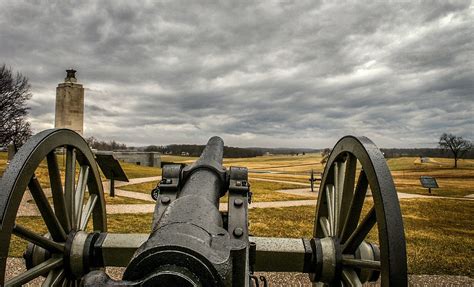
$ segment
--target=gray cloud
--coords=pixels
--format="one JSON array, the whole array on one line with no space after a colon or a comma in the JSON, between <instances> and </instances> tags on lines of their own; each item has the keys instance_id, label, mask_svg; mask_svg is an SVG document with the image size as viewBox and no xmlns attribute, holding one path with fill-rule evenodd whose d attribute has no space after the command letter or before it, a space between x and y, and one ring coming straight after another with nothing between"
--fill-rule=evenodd
<instances>
[{"instance_id":1,"label":"gray cloud","mask_svg":"<svg viewBox=\"0 0 474 287\"><path fill-rule=\"evenodd\" d=\"M86 135L140 145L182 142L194 143L203 142L211 135L220 134L229 145L248 146L290 146L323 147L333 145L338 138L346 134L365 135L372 138L379 146L404 147L434 144L442 132L453 132L472 139L474 123L474 5L469 1L388 1L343 1L335 3L331 1L231 1L218 3L201 1L134 2L129 1L1 1L0 6L0 61L28 76L35 95L30 102L32 124L36 131L53 126L55 87L64 77L64 68L77 68L79 81L86 87Z\"/></svg>"}]
</instances>

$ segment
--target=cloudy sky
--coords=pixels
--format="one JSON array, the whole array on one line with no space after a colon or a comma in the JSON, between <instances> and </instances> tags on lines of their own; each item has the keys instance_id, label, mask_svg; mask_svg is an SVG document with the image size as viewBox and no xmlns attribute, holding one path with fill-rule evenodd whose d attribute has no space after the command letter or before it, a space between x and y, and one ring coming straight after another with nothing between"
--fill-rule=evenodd
<instances>
[{"instance_id":1,"label":"cloudy sky","mask_svg":"<svg viewBox=\"0 0 474 287\"><path fill-rule=\"evenodd\" d=\"M0 61L29 77L34 96L29 103L31 107L30 118L35 131L53 127L54 119L55 86L65 78L65 69L71 67L78 69L77 78L85 87L85 136L95 136L102 139L114 139L132 145L182 143L203 143L211 135L221 135L229 146L300 147L329 147L345 134L366 135L381 147L411 147L434 146L441 133L448 131L474 140L474 4L469 1L338 1L183 1L12 1L0 0Z\"/></svg>"}]
</instances>

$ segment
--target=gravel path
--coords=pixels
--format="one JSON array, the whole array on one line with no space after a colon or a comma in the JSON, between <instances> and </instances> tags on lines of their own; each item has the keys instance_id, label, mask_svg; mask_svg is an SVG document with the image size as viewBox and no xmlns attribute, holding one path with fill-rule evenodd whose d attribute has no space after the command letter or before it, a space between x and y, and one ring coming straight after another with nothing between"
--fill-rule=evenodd
<instances>
[{"instance_id":1,"label":"gravel path","mask_svg":"<svg viewBox=\"0 0 474 287\"><path fill-rule=\"evenodd\" d=\"M409 275L409 286L413 286L448 287L474 286L474 279L464 276L434 275ZM262 272L254 274L258 276L262 275L265 276L269 283L269 286L273 286L278 287L283 286L287 287L298 286L310 287L312 286L307 274L289 273ZM23 259L19 258L7 258L7 267L6 278L8 279L25 271ZM121 279L123 273L126 268L113 267L109 267L105 270L112 278L117 280ZM44 278L37 278L30 283L23 286L40 286ZM380 286L380 284L365 284L365 286Z\"/></svg>"}]
</instances>

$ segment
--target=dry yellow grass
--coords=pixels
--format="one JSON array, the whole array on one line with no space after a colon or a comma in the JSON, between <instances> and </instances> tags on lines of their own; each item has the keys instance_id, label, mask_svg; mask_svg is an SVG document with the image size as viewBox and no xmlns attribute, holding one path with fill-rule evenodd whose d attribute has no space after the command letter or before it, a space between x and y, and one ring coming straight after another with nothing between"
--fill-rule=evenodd
<instances>
[{"instance_id":1,"label":"dry yellow grass","mask_svg":"<svg viewBox=\"0 0 474 287\"><path fill-rule=\"evenodd\" d=\"M128 185L119 187L119 189L130 191L143 193L150 194L151 190L156 187L157 183L157 181L152 181L143 183Z\"/></svg>"},{"instance_id":2,"label":"dry yellow grass","mask_svg":"<svg viewBox=\"0 0 474 287\"><path fill-rule=\"evenodd\" d=\"M466 201L434 199L424 200L402 200L401 205L407 243L407 249L409 272L413 274L444 274L474 276L474 267L474 231L472 224L474 217L474 203ZM311 237L315 211L315 207L291 207L289 208L255 209L250 211L250 226L253 235L260 236L291 237ZM376 238L376 234L372 231L371 238Z\"/></svg>"},{"instance_id":3,"label":"dry yellow grass","mask_svg":"<svg viewBox=\"0 0 474 287\"><path fill-rule=\"evenodd\" d=\"M149 202L143 200L132 198L124 197L115 195L114 197L110 197L108 193L104 193L105 200L107 205L128 204L149 204ZM53 201L52 197L48 197L48 200L52 206ZM88 198L88 194L86 193L84 199L85 197L84 201L86 202ZM35 200L31 199L27 202L34 204L34 201Z\"/></svg>"},{"instance_id":4,"label":"dry yellow grass","mask_svg":"<svg viewBox=\"0 0 474 287\"><path fill-rule=\"evenodd\" d=\"M7 158L8 160L7 152L0 152L0 176L2 176L4 171L5 171L7 164Z\"/></svg>"},{"instance_id":5,"label":"dry yellow grass","mask_svg":"<svg viewBox=\"0 0 474 287\"><path fill-rule=\"evenodd\" d=\"M414 274L443 274L473 276L474 266L474 231L472 224L474 217L474 203L465 201L435 199L421 200L401 200L401 206L403 215L407 245L409 273ZM297 238L302 237L311 238L315 211L315 206L301 207L276 208L262 209L251 209L249 215L251 234L255 236L290 237ZM131 215L127 214L108 215L108 226L110 232L125 233L149 233L152 214ZM46 229L41 219L37 217L22 217L17 220L18 223L31 229L45 233ZM13 236L10 256L21 256L26 243ZM376 233L371 233L372 239Z\"/></svg>"},{"instance_id":6,"label":"dry yellow grass","mask_svg":"<svg viewBox=\"0 0 474 287\"><path fill-rule=\"evenodd\" d=\"M137 165L130 163L121 162L122 169L123 169L128 178L137 178L148 177L161 176L162 170L161 172L161 168L155 167L150 167Z\"/></svg>"},{"instance_id":7,"label":"dry yellow grass","mask_svg":"<svg viewBox=\"0 0 474 287\"><path fill-rule=\"evenodd\" d=\"M403 158L389 159L388 163L393 175L396 187L399 192L422 194L428 194L428 190L422 187L419 180L420 176L431 176L435 177L440 188L438 189L432 189L432 194L441 196L462 197L474 193L474 160L460 160L458 168L452 168L452 159L440 158L435 158L429 163L416 163L417 157L405 157Z\"/></svg>"},{"instance_id":8,"label":"dry yellow grass","mask_svg":"<svg viewBox=\"0 0 474 287\"><path fill-rule=\"evenodd\" d=\"M474 193L474 160L459 160L459 168L453 169L453 159L443 158L432 158L429 163L419 163L419 157L403 157L386 160L392 172L397 189L400 192L423 194L428 194L427 190L420 185L419 178L422 175L434 176L437 180L440 188L432 190L433 195L460 197ZM224 163L227 167L232 166L247 166L249 170L262 171L274 171L283 172L283 174L255 173L250 173L251 177L309 183L309 172L312 168L317 174L323 172L324 167L320 162L322 157L318 154L307 154L303 156L277 155L251 158L242 158L224 159ZM121 163L129 178L156 176L161 174L161 169L157 168L145 167L127 163ZM196 157L186 157L162 155L162 161L192 163ZM42 163L36 173L44 187L50 186L47 177L47 169L45 163ZM6 153L2 152L0 156L0 172L5 169L6 159ZM153 188L152 184L134 189L139 192L143 188L147 193ZM58 160L62 167L64 159L59 155Z\"/></svg>"}]
</instances>

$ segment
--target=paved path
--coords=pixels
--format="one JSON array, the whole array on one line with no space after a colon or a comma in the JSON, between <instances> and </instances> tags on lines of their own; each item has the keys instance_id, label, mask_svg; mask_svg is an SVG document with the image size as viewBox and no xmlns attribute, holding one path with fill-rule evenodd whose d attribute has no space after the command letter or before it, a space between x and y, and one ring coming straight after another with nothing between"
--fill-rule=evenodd
<instances>
[{"instance_id":1,"label":"paved path","mask_svg":"<svg viewBox=\"0 0 474 287\"><path fill-rule=\"evenodd\" d=\"M117 187L129 185L134 184L149 182L153 181L158 182L160 179L161 181L161 176L154 176L154 177L136 178L129 179L129 182L117 181L115 182L115 186Z\"/></svg>"},{"instance_id":2,"label":"paved path","mask_svg":"<svg viewBox=\"0 0 474 287\"><path fill-rule=\"evenodd\" d=\"M256 178L252 177L248 180L251 181L255 180L258 181L263 181L270 182L283 183L296 185L303 186L311 186L311 184L310 183L296 182L289 181L283 180L276 180L264 178ZM315 184L314 187L318 186L320 185Z\"/></svg>"}]
</instances>

